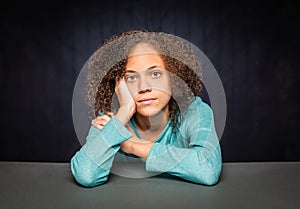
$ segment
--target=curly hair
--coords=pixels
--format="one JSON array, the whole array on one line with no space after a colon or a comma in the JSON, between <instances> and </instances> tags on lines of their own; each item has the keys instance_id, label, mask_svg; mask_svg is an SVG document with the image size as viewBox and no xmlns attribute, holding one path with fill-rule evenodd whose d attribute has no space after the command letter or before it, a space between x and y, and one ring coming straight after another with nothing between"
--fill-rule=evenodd
<instances>
[{"instance_id":1,"label":"curly hair","mask_svg":"<svg viewBox=\"0 0 300 209\"><path fill-rule=\"evenodd\" d=\"M87 99L92 117L97 117L99 113L116 112L120 106L115 95L115 82L125 75L125 68L127 61L127 57L132 49L140 43L144 43L148 44L155 49L163 60L166 69L171 76L171 98L169 102L169 110L172 127L176 129L182 118L182 114L187 107L194 96L198 96L202 87L202 76L194 71L201 72L200 66L193 51L189 45L169 34L151 32L144 30L132 30L114 36L109 39L104 41L102 45L91 57L88 62L87 87Z\"/></svg>"}]
</instances>

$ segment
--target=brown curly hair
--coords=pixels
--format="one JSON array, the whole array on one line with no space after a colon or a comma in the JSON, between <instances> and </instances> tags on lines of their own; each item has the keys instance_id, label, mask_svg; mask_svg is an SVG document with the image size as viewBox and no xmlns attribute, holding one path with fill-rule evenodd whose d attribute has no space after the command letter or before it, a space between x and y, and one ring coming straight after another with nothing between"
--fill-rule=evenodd
<instances>
[{"instance_id":1,"label":"brown curly hair","mask_svg":"<svg viewBox=\"0 0 300 209\"><path fill-rule=\"evenodd\" d=\"M201 72L200 66L196 59L195 55L188 44L177 39L174 39L175 36L163 33L156 33L143 30L132 30L114 36L103 42L102 46L92 55L88 62L87 89L87 100L89 104L92 117L97 117L100 113L113 112L118 112L119 104L115 95L115 85L116 81L125 75L125 68L127 61L127 56L132 49L139 43L146 43L150 45L159 53L165 65L166 70L169 72L171 80L171 89L172 93L169 105L170 118L172 126L175 131L182 118L182 115L194 97L199 95L202 87L202 76L196 73L195 71ZM118 61L109 62L112 58ZM186 62L180 61L181 57Z\"/></svg>"}]
</instances>

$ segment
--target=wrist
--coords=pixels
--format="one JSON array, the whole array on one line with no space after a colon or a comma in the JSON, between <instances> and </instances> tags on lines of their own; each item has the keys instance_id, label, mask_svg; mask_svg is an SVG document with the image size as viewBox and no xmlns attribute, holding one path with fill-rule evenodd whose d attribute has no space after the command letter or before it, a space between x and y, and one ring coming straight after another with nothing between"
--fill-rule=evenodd
<instances>
[{"instance_id":1,"label":"wrist","mask_svg":"<svg viewBox=\"0 0 300 209\"><path fill-rule=\"evenodd\" d=\"M120 107L118 111L115 115L116 118L124 125L128 124L128 123L132 116L133 116L134 112L132 113L128 107L124 106L122 107Z\"/></svg>"}]
</instances>

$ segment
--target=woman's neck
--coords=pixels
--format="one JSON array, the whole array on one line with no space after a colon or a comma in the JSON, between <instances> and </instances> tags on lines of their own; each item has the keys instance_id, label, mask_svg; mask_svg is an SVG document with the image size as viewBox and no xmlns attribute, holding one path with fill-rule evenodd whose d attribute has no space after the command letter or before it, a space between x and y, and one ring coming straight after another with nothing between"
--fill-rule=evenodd
<instances>
[{"instance_id":1,"label":"woman's neck","mask_svg":"<svg viewBox=\"0 0 300 209\"><path fill-rule=\"evenodd\" d=\"M169 120L169 109L167 105L165 108L156 114L152 116L145 116L138 114L140 113L135 113L135 120L138 128L141 132L154 133L160 132L164 129L167 124Z\"/></svg>"}]
</instances>

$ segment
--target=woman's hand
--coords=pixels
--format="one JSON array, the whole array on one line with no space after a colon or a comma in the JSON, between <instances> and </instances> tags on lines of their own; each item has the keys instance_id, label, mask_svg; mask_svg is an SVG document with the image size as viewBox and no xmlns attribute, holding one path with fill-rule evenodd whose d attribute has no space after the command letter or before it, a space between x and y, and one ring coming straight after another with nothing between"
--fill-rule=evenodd
<instances>
[{"instance_id":1,"label":"woman's hand","mask_svg":"<svg viewBox=\"0 0 300 209\"><path fill-rule=\"evenodd\" d=\"M125 141L120 144L120 147L122 151L128 154L132 154L142 158L147 159L147 158L152 147L154 143L155 142L149 141L145 141L147 142L142 141L132 140L132 138Z\"/></svg>"},{"instance_id":2,"label":"woman's hand","mask_svg":"<svg viewBox=\"0 0 300 209\"><path fill-rule=\"evenodd\" d=\"M94 119L94 121L93 119L91 123L92 125L100 130L102 130L107 122L110 120L113 115L113 113L111 112L106 112L105 115L99 116Z\"/></svg>"},{"instance_id":3,"label":"woman's hand","mask_svg":"<svg viewBox=\"0 0 300 209\"><path fill-rule=\"evenodd\" d=\"M122 78L118 81L116 81L116 86L115 91L117 95L120 106L119 110L118 111L115 116L117 118L118 118L123 125L126 125L129 121L135 112L136 110L136 106L132 96L131 95L125 82L124 78Z\"/></svg>"},{"instance_id":4,"label":"woman's hand","mask_svg":"<svg viewBox=\"0 0 300 209\"><path fill-rule=\"evenodd\" d=\"M120 149L124 152L128 154L133 154L139 157L143 158L147 158L152 147L154 143L155 142L150 141L142 140L137 137L133 129L132 129L127 123L126 128L132 133L133 137L125 141L120 144ZM106 114L107 115L99 116L93 120L92 121L92 125L99 129L99 130L103 130L104 127L111 118L113 115L113 113L106 113Z\"/></svg>"}]
</instances>

